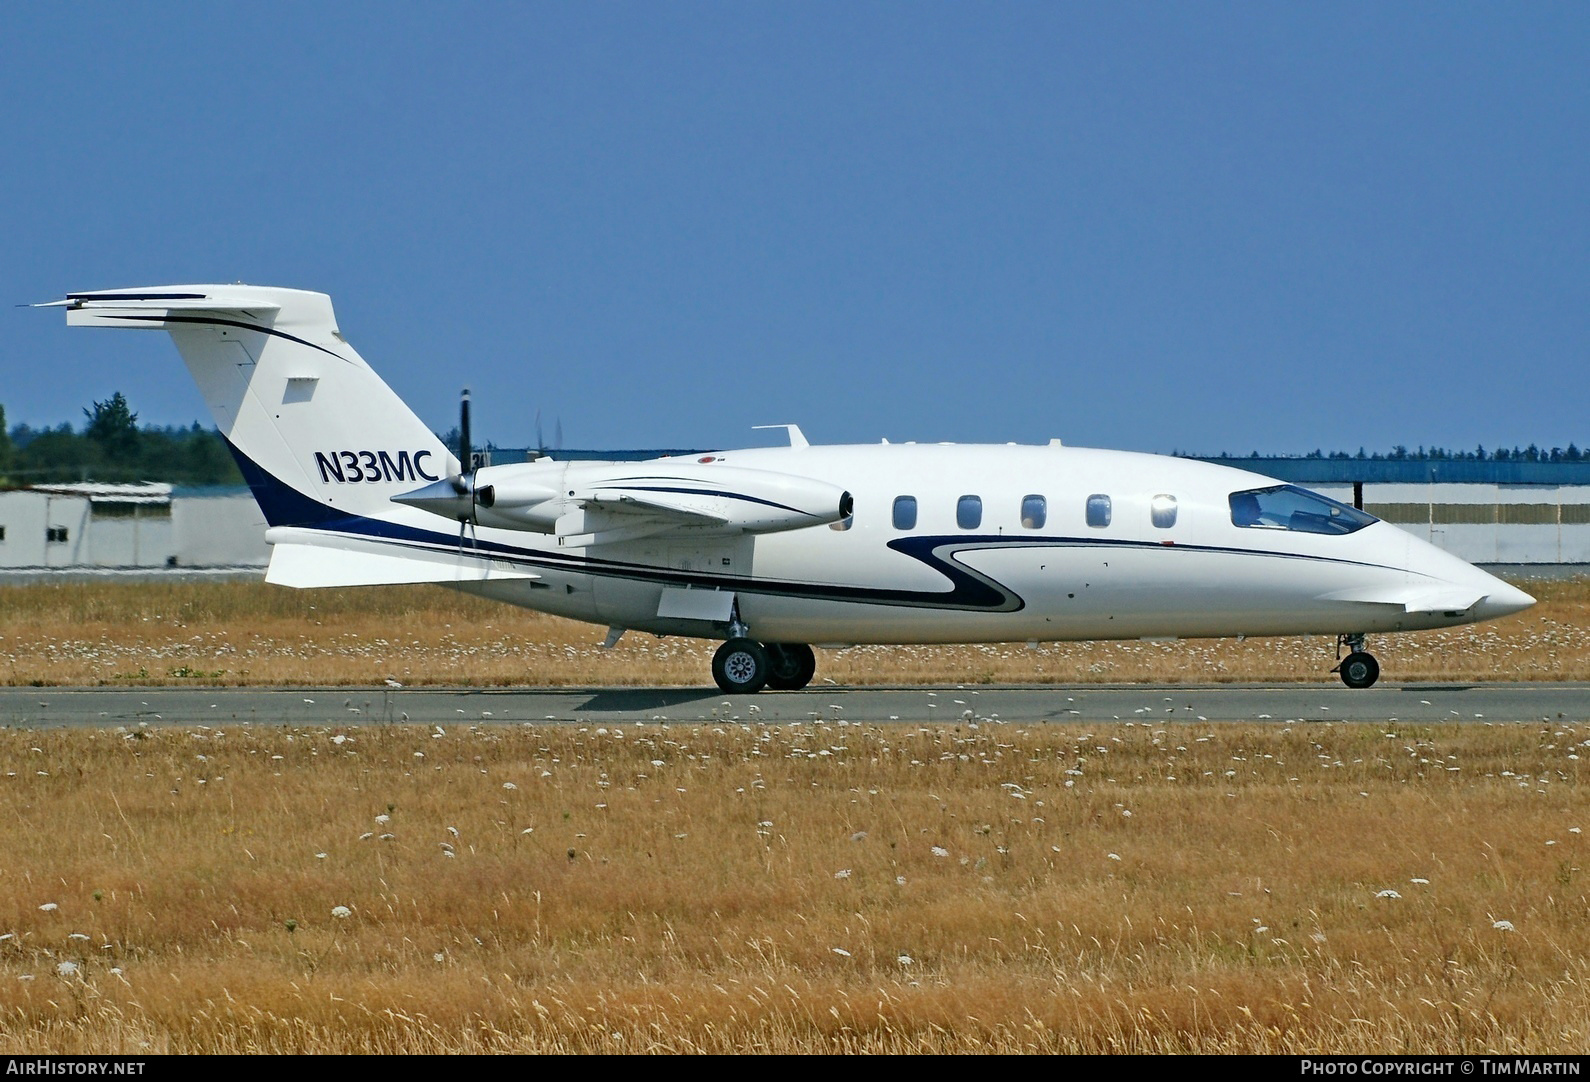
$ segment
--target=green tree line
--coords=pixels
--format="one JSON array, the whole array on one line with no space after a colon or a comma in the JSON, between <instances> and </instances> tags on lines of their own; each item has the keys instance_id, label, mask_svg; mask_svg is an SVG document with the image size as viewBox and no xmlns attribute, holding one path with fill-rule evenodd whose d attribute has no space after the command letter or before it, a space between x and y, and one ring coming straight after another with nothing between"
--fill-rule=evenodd
<instances>
[{"instance_id":1,"label":"green tree line","mask_svg":"<svg viewBox=\"0 0 1590 1082\"><path fill-rule=\"evenodd\" d=\"M1217 457L1175 452L1184 457L1256 458L1269 457L1315 460L1424 461L1473 461L1569 463L1590 462L1590 451L1581 450L1572 442L1565 448L1557 446L1546 449L1532 443L1526 447L1496 448L1488 450L1481 444L1472 451L1420 446L1413 450L1403 445L1394 446L1389 452L1368 452L1362 447L1354 455L1344 451L1324 452L1318 449L1301 455L1262 455L1257 450L1246 456L1230 454L1223 450Z\"/></svg>"},{"instance_id":2,"label":"green tree line","mask_svg":"<svg viewBox=\"0 0 1590 1082\"><path fill-rule=\"evenodd\" d=\"M219 432L195 423L190 426L138 426L138 418L120 391L83 409L85 420L80 431L65 423L53 428L36 428L23 424L7 429L4 408L0 405L0 484L11 486L82 481L121 482L153 481L180 484L242 484L242 477ZM1523 447L1464 450L1420 446L1414 450L1398 444L1388 452L1313 451L1303 455L1267 456L1330 459L1445 461L1590 462L1590 453L1571 443L1566 447L1543 448L1533 444ZM449 447L457 447L457 429L442 438ZM1254 450L1251 456L1232 456L1223 451L1219 457L1267 457Z\"/></svg>"},{"instance_id":3,"label":"green tree line","mask_svg":"<svg viewBox=\"0 0 1590 1082\"><path fill-rule=\"evenodd\" d=\"M4 409L0 405L0 482L11 486L82 481L123 482L157 481L178 484L241 484L241 475L219 432L194 424L190 426L140 426L124 395L120 391L84 410L85 421L80 431L65 423L53 428L34 428L26 424L6 427Z\"/></svg>"}]
</instances>

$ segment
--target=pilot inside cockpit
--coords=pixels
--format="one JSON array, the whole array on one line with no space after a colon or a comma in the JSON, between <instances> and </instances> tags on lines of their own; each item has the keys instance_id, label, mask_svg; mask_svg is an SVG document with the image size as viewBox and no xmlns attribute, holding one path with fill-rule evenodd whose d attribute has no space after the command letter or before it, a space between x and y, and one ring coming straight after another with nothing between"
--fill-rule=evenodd
<instances>
[{"instance_id":1,"label":"pilot inside cockpit","mask_svg":"<svg viewBox=\"0 0 1590 1082\"><path fill-rule=\"evenodd\" d=\"M1250 492L1233 494L1230 500L1233 523L1240 527L1246 527L1257 526L1260 522L1261 510L1259 501L1256 495Z\"/></svg>"},{"instance_id":2,"label":"pilot inside cockpit","mask_svg":"<svg viewBox=\"0 0 1590 1082\"><path fill-rule=\"evenodd\" d=\"M1349 534L1377 521L1371 514L1293 485L1278 485L1272 487L1235 492L1229 495L1232 523L1239 527L1275 529L1304 533L1331 534Z\"/></svg>"}]
</instances>

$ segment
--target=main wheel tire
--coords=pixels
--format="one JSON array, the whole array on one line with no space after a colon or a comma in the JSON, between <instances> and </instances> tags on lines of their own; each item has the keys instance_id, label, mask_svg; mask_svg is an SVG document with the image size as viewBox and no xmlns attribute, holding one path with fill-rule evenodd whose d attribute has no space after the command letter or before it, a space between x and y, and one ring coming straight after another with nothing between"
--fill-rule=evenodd
<instances>
[{"instance_id":1,"label":"main wheel tire","mask_svg":"<svg viewBox=\"0 0 1590 1082\"><path fill-rule=\"evenodd\" d=\"M808 685L815 673L816 659L811 647L805 644L771 643L765 645L769 661L769 672L767 686L775 690L798 690Z\"/></svg>"},{"instance_id":2,"label":"main wheel tire","mask_svg":"<svg viewBox=\"0 0 1590 1082\"><path fill-rule=\"evenodd\" d=\"M1356 651L1349 654L1339 667L1339 674L1344 684L1349 688L1362 689L1373 686L1378 679L1380 668L1377 659L1367 652Z\"/></svg>"},{"instance_id":3,"label":"main wheel tire","mask_svg":"<svg viewBox=\"0 0 1590 1082\"><path fill-rule=\"evenodd\" d=\"M770 666L767 652L760 643L748 638L733 638L721 645L715 653L712 665L713 676L720 689L731 694L751 694L760 691L768 682Z\"/></svg>"}]
</instances>

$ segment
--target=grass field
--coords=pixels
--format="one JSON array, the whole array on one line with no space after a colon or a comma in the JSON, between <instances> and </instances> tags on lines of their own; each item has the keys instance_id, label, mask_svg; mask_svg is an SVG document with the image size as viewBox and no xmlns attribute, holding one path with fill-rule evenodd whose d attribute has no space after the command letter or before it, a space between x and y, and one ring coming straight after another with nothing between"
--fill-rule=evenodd
<instances>
[{"instance_id":1,"label":"grass field","mask_svg":"<svg viewBox=\"0 0 1590 1082\"><path fill-rule=\"evenodd\" d=\"M237 582L148 585L67 584L0 587L0 682L12 685L214 684L219 685L372 685L391 678L410 685L687 686L710 684L711 642L628 633L612 651L599 647L606 630L489 602L435 587L392 587L306 592ZM840 684L1314 681L1326 679L1336 657L1332 637L1142 642L873 647L819 651L818 680ZM1376 636L1371 643L1388 680L1590 680L1590 580L1525 582L1542 603L1508 619L1446 631Z\"/></svg>"},{"instance_id":2,"label":"grass field","mask_svg":"<svg viewBox=\"0 0 1590 1082\"><path fill-rule=\"evenodd\" d=\"M1583 834L1590 817L1579 771L1590 729L1572 725L1403 724L1026 726L977 720L947 725L703 725L161 729L0 731L0 1053L950 1052L1577 1053L1590 1046L1590 916ZM426 588L301 593L248 584L0 588L0 675L12 684L375 684L705 684L711 644L630 635L612 652L596 647L601 631ZM824 650L818 675L839 683L1322 680L1334 657L1329 639ZM1527 583L1543 603L1526 614L1472 629L1374 639L1390 679L1590 679L1589 582Z\"/></svg>"},{"instance_id":3,"label":"grass field","mask_svg":"<svg viewBox=\"0 0 1590 1082\"><path fill-rule=\"evenodd\" d=\"M1106 730L983 724L897 725L372 728L0 732L0 811L8 825L0 873L0 1053L832 1052L1578 1053L1590 1046L1590 917L1583 830L1590 822L1580 770L1590 730L1565 726L1113 725Z\"/></svg>"}]
</instances>

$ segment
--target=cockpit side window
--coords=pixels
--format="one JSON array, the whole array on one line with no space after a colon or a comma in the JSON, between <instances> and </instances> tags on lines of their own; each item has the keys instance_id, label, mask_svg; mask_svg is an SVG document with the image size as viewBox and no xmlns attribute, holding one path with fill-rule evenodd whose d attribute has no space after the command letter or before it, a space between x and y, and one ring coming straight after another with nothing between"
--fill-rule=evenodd
<instances>
[{"instance_id":1,"label":"cockpit side window","mask_svg":"<svg viewBox=\"0 0 1590 1082\"><path fill-rule=\"evenodd\" d=\"M1309 533L1338 535L1352 533L1379 520L1362 511L1293 485L1282 485L1273 487L1235 492L1229 495L1232 521L1237 527L1285 530Z\"/></svg>"}]
</instances>

